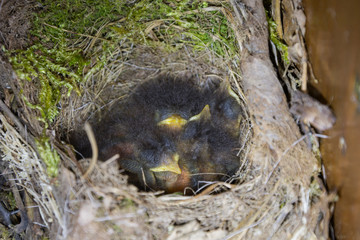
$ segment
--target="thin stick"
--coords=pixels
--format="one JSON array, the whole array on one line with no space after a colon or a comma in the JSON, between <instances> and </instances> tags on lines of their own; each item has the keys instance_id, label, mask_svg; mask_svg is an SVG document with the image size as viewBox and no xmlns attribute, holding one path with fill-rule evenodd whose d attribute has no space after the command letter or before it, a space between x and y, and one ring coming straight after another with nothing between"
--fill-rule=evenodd
<instances>
[{"instance_id":1,"label":"thin stick","mask_svg":"<svg viewBox=\"0 0 360 240\"><path fill-rule=\"evenodd\" d=\"M21 221L20 224L16 225L15 230L15 232L19 234L25 231L28 226L29 222L29 219L26 212L25 207L16 184L14 179L8 179L10 183L12 190L13 195L17 206L19 208L21 217Z\"/></svg>"},{"instance_id":2,"label":"thin stick","mask_svg":"<svg viewBox=\"0 0 360 240\"><path fill-rule=\"evenodd\" d=\"M68 30L60 28L57 27L46 23L42 23L47 26L58 30L61 31L77 35L90 38L94 39L98 39L104 41L110 42L109 40L102 38L85 34L78 33Z\"/></svg>"},{"instance_id":3,"label":"thin stick","mask_svg":"<svg viewBox=\"0 0 360 240\"><path fill-rule=\"evenodd\" d=\"M12 112L4 102L0 99L0 110L9 118L13 121L18 129L21 136L23 138L30 143L30 144L34 149L38 149L37 148L34 138L33 139L32 135L28 135L26 129L20 121Z\"/></svg>"},{"instance_id":4,"label":"thin stick","mask_svg":"<svg viewBox=\"0 0 360 240\"><path fill-rule=\"evenodd\" d=\"M118 159L120 156L119 154L116 154L110 158L103 163L102 164L102 165L100 166L105 167Z\"/></svg>"},{"instance_id":5,"label":"thin stick","mask_svg":"<svg viewBox=\"0 0 360 240\"><path fill-rule=\"evenodd\" d=\"M91 145L92 151L92 158L89 166L87 170L83 175L84 179L85 178L89 175L88 174L92 172L96 164L98 157L98 148L97 146L95 137L90 125L88 122L86 122L84 127L89 140Z\"/></svg>"}]
</instances>

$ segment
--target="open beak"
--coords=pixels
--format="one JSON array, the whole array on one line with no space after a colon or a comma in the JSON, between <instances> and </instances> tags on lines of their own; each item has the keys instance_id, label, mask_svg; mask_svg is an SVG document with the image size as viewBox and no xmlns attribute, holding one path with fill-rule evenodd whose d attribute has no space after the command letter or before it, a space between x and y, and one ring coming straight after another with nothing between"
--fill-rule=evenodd
<instances>
[{"instance_id":1,"label":"open beak","mask_svg":"<svg viewBox=\"0 0 360 240\"><path fill-rule=\"evenodd\" d=\"M176 153L170 158L168 158L164 161L165 163L157 167L151 168L150 167L150 171L157 172L166 172L164 171L172 172L177 174L181 174L181 170L178 164L179 159L179 155Z\"/></svg>"}]
</instances>

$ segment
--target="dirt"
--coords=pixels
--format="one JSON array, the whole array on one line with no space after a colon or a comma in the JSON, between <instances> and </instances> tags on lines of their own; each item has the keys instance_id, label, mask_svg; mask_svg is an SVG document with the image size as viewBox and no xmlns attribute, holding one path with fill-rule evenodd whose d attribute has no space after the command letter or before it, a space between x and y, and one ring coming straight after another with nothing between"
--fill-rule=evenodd
<instances>
[{"instance_id":1,"label":"dirt","mask_svg":"<svg viewBox=\"0 0 360 240\"><path fill-rule=\"evenodd\" d=\"M29 37L30 23L30 19L34 10L34 1L18 0L0 0L0 46L4 46L8 50L24 49L29 45L30 41ZM3 99L5 95L5 89L9 89L11 84L9 81L12 75L11 67L9 63L7 63L4 51L0 50L0 97Z\"/></svg>"},{"instance_id":2,"label":"dirt","mask_svg":"<svg viewBox=\"0 0 360 240\"><path fill-rule=\"evenodd\" d=\"M34 1L18 0L2 0L0 3L0 44L5 46L7 50L21 49L25 48L30 42L29 33L31 19L33 15L32 14L35 9L35 5Z\"/></svg>"}]
</instances>

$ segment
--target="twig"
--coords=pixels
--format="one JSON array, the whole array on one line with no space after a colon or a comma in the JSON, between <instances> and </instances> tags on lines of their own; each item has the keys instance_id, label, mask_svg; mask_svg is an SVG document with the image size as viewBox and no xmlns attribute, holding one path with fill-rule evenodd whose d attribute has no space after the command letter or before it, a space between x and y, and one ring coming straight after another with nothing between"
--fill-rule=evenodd
<instances>
[{"instance_id":1,"label":"twig","mask_svg":"<svg viewBox=\"0 0 360 240\"><path fill-rule=\"evenodd\" d=\"M234 185L222 182L216 182L206 186L207 188L199 194L189 198L181 199L172 199L170 200L174 200L176 204L181 203L187 203L197 201L200 197L205 196L211 196L209 195L215 188L219 186L224 186L230 189L234 186ZM185 188L188 189L189 191L189 188Z\"/></svg>"},{"instance_id":2,"label":"twig","mask_svg":"<svg viewBox=\"0 0 360 240\"><path fill-rule=\"evenodd\" d=\"M274 19L276 23L277 33L279 34L279 38L282 39L283 39L283 27L281 17L281 2L280 0L276 0L275 3L275 19Z\"/></svg>"},{"instance_id":3,"label":"twig","mask_svg":"<svg viewBox=\"0 0 360 240\"><path fill-rule=\"evenodd\" d=\"M230 0L230 2L233 7L233 9L238 20L239 20L239 24L240 26L243 25L244 21L243 20L244 17L242 17L237 7L237 2L236 4L234 0Z\"/></svg>"},{"instance_id":4,"label":"twig","mask_svg":"<svg viewBox=\"0 0 360 240\"><path fill-rule=\"evenodd\" d=\"M98 148L97 146L95 137L90 125L88 122L86 122L84 127L89 140L91 145L92 151L92 158L89 166L87 170L83 175L84 179L85 178L89 175L88 174L92 172L96 164L98 157Z\"/></svg>"},{"instance_id":5,"label":"twig","mask_svg":"<svg viewBox=\"0 0 360 240\"><path fill-rule=\"evenodd\" d=\"M103 163L102 164L101 166L104 167L108 166L108 165L117 160L120 156L119 154L116 154L110 158Z\"/></svg>"},{"instance_id":6,"label":"twig","mask_svg":"<svg viewBox=\"0 0 360 240\"><path fill-rule=\"evenodd\" d=\"M20 121L12 112L4 102L0 99L0 110L9 118L13 121L18 129L21 136L22 137L29 142L33 149L37 149L37 147L34 139L33 136L28 134L25 127L23 125Z\"/></svg>"},{"instance_id":7,"label":"twig","mask_svg":"<svg viewBox=\"0 0 360 240\"><path fill-rule=\"evenodd\" d=\"M104 41L110 42L111 41L100 37L95 37L90 35L78 33L68 30L60 28L57 27L46 23L42 23L47 26L58 30L61 31L77 35L90 38L94 39L98 39Z\"/></svg>"},{"instance_id":8,"label":"twig","mask_svg":"<svg viewBox=\"0 0 360 240\"><path fill-rule=\"evenodd\" d=\"M10 182L13 194L16 204L20 211L21 219L21 220L20 224L16 225L15 229L16 233L20 234L20 233L24 232L27 227L29 223L29 221L25 208L24 204L19 193L19 191L15 182L16 181L12 179L8 179Z\"/></svg>"},{"instance_id":9,"label":"twig","mask_svg":"<svg viewBox=\"0 0 360 240\"><path fill-rule=\"evenodd\" d=\"M200 12L200 11L204 12L217 11L222 11L222 7L205 7L207 8L203 8L200 10L192 10L183 12L181 15L183 15L196 14Z\"/></svg>"}]
</instances>

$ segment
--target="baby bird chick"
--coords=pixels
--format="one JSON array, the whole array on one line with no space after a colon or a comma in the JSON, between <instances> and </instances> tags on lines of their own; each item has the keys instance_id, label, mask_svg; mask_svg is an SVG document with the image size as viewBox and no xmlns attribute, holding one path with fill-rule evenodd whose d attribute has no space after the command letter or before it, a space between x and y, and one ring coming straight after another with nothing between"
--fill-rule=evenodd
<instances>
[{"instance_id":1,"label":"baby bird chick","mask_svg":"<svg viewBox=\"0 0 360 240\"><path fill-rule=\"evenodd\" d=\"M201 89L193 80L182 80L169 77L160 78L146 81L135 88L126 101L119 103L112 107L102 121L94 124L94 130L99 149L99 156L100 160L106 160L116 154L120 155L119 164L129 175L130 182L144 189L157 190L164 190L168 192L181 191L187 187L198 189L203 182L220 180L224 181L230 176L234 174L239 167L240 162L234 151L235 147L239 144L238 137L239 125L242 113L238 98L228 85L222 83ZM86 144L80 143L78 149L86 155Z\"/></svg>"}]
</instances>

